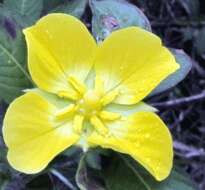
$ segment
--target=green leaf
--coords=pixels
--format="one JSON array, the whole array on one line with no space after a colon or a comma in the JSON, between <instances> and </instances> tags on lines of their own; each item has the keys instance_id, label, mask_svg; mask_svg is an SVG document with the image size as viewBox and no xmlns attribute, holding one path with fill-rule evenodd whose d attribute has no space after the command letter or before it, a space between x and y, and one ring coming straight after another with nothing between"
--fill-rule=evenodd
<instances>
[{"instance_id":1,"label":"green leaf","mask_svg":"<svg viewBox=\"0 0 205 190\"><path fill-rule=\"evenodd\" d=\"M115 159L111 162L109 167L108 168L104 170L104 178L107 190L137 190L152 190L150 189L146 189L136 174L124 164L121 160Z\"/></svg>"},{"instance_id":2,"label":"green leaf","mask_svg":"<svg viewBox=\"0 0 205 190\"><path fill-rule=\"evenodd\" d=\"M92 31L97 41L101 41L107 37L112 31L130 26L138 26L151 31L151 27L149 22L147 18L140 9L133 5L125 1L121 0L90 0L90 5L92 12L93 16L92 21Z\"/></svg>"},{"instance_id":3,"label":"green leaf","mask_svg":"<svg viewBox=\"0 0 205 190\"><path fill-rule=\"evenodd\" d=\"M7 186L9 182L8 180L4 179L1 177L0 178L0 190L6 190Z\"/></svg>"},{"instance_id":4,"label":"green leaf","mask_svg":"<svg viewBox=\"0 0 205 190\"><path fill-rule=\"evenodd\" d=\"M109 167L104 172L104 177L106 184L106 186L107 190L141 190L196 190L195 186L186 175L177 169L173 170L170 176L165 180L161 182L158 182L132 159L124 155L120 155L119 158L117 158L111 162Z\"/></svg>"},{"instance_id":5,"label":"green leaf","mask_svg":"<svg viewBox=\"0 0 205 190\"><path fill-rule=\"evenodd\" d=\"M57 12L69 14L79 18L82 16L85 10L87 2L87 0L70 0L72 1L68 1L65 3L56 7L55 9L51 10L51 12Z\"/></svg>"},{"instance_id":6,"label":"green leaf","mask_svg":"<svg viewBox=\"0 0 205 190\"><path fill-rule=\"evenodd\" d=\"M11 10L13 12L21 16L22 19L24 23L24 26L32 25L40 16L42 12L43 6L43 1L41 0L14 0L16 1L10 0L5 0L4 2L4 6Z\"/></svg>"},{"instance_id":7,"label":"green leaf","mask_svg":"<svg viewBox=\"0 0 205 190\"><path fill-rule=\"evenodd\" d=\"M21 29L10 13L5 11L7 9L3 9L4 14L0 15L0 57L0 98L4 99L9 104L13 99L22 94L22 90L31 87L31 80L26 70L26 54L25 41ZM1 12L1 6L0 9Z\"/></svg>"},{"instance_id":8,"label":"green leaf","mask_svg":"<svg viewBox=\"0 0 205 190\"><path fill-rule=\"evenodd\" d=\"M80 160L76 175L76 182L80 190L106 190L99 180L97 176L99 176L90 168L88 168L86 160L86 154L84 154L81 158L81 160Z\"/></svg>"},{"instance_id":9,"label":"green leaf","mask_svg":"<svg viewBox=\"0 0 205 190\"><path fill-rule=\"evenodd\" d=\"M62 3L62 1L56 0L43 0L43 9L46 13L47 12L52 9L53 9Z\"/></svg>"},{"instance_id":10,"label":"green leaf","mask_svg":"<svg viewBox=\"0 0 205 190\"><path fill-rule=\"evenodd\" d=\"M12 20L20 27L22 27L24 25L21 15L18 14L18 13L11 10L3 4L0 4L0 23L1 25L4 24L4 19L7 18L11 19ZM0 26L0 30L2 30L5 28L1 28Z\"/></svg>"},{"instance_id":11,"label":"green leaf","mask_svg":"<svg viewBox=\"0 0 205 190\"><path fill-rule=\"evenodd\" d=\"M88 151L85 157L86 163L87 161L88 166L94 169L100 170L101 168L101 162L100 151L99 153L98 149L94 150L92 150Z\"/></svg>"},{"instance_id":12,"label":"green leaf","mask_svg":"<svg viewBox=\"0 0 205 190\"><path fill-rule=\"evenodd\" d=\"M159 84L159 86L155 89L154 90L149 96L152 96L158 94L171 88L175 86L185 78L191 69L192 67L192 61L190 57L182 50L175 49L171 49L171 51L175 57L175 58L177 62L180 66L180 67L176 72L172 74L167 78Z\"/></svg>"}]
</instances>

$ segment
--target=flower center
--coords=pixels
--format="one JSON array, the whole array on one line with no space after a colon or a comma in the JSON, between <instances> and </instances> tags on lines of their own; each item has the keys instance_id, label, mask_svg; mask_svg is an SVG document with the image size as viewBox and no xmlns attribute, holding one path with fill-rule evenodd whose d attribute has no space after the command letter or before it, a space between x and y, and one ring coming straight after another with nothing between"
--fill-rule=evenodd
<instances>
[{"instance_id":1,"label":"flower center","mask_svg":"<svg viewBox=\"0 0 205 190\"><path fill-rule=\"evenodd\" d=\"M93 114L94 115L101 110L102 106L101 102L100 101L100 97L99 93L98 93L94 90L89 90L84 94L83 98L79 100L78 105L78 109L79 113L84 115L86 118L90 118Z\"/></svg>"},{"instance_id":2,"label":"flower center","mask_svg":"<svg viewBox=\"0 0 205 190\"><path fill-rule=\"evenodd\" d=\"M70 99L74 101L74 103L60 110L56 114L56 119L60 121L64 120L70 120L70 118L73 118L73 127L76 132L80 133L84 130L83 125L84 119L90 122L95 130L101 134L104 135L108 134L109 130L107 128L105 124L108 121L114 121L120 118L120 114L104 111L102 108L114 101L118 95L118 91L112 91L108 93L103 93L103 82L97 80L95 86L94 90L87 89L87 87L77 79L71 75L68 79L68 81L74 89L71 91L60 91L58 94L59 97Z\"/></svg>"}]
</instances>

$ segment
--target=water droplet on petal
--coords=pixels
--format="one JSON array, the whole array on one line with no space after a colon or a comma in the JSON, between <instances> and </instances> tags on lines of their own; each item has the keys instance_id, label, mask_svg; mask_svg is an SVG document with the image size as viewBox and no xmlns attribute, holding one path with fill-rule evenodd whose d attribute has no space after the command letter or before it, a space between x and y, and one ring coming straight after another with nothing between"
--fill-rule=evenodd
<instances>
[{"instance_id":1,"label":"water droplet on petal","mask_svg":"<svg viewBox=\"0 0 205 190\"><path fill-rule=\"evenodd\" d=\"M120 90L120 94L124 94L126 92L124 90Z\"/></svg>"},{"instance_id":2,"label":"water droplet on petal","mask_svg":"<svg viewBox=\"0 0 205 190\"><path fill-rule=\"evenodd\" d=\"M92 113L92 115L96 115L97 113L97 111L95 109Z\"/></svg>"},{"instance_id":3,"label":"water droplet on petal","mask_svg":"<svg viewBox=\"0 0 205 190\"><path fill-rule=\"evenodd\" d=\"M53 37L48 30L44 31L46 32L49 38L53 38Z\"/></svg>"},{"instance_id":4,"label":"water droplet on petal","mask_svg":"<svg viewBox=\"0 0 205 190\"><path fill-rule=\"evenodd\" d=\"M82 98L79 102L80 105L81 103L81 106L84 102L84 100Z\"/></svg>"},{"instance_id":5,"label":"water droplet on petal","mask_svg":"<svg viewBox=\"0 0 205 190\"><path fill-rule=\"evenodd\" d=\"M121 71L125 69L124 68L123 66L120 66L120 69Z\"/></svg>"},{"instance_id":6,"label":"water droplet on petal","mask_svg":"<svg viewBox=\"0 0 205 190\"><path fill-rule=\"evenodd\" d=\"M148 133L146 134L145 135L146 140L147 139L150 138L150 134Z\"/></svg>"},{"instance_id":7,"label":"water droplet on petal","mask_svg":"<svg viewBox=\"0 0 205 190\"><path fill-rule=\"evenodd\" d=\"M142 145L138 142L135 144L136 148L138 148Z\"/></svg>"},{"instance_id":8,"label":"water droplet on petal","mask_svg":"<svg viewBox=\"0 0 205 190\"><path fill-rule=\"evenodd\" d=\"M146 158L147 162L151 162L151 158Z\"/></svg>"},{"instance_id":9,"label":"water droplet on petal","mask_svg":"<svg viewBox=\"0 0 205 190\"><path fill-rule=\"evenodd\" d=\"M121 117L120 121L121 120L122 121L126 121L126 117Z\"/></svg>"},{"instance_id":10,"label":"water droplet on petal","mask_svg":"<svg viewBox=\"0 0 205 190\"><path fill-rule=\"evenodd\" d=\"M79 109L79 110L80 113L84 113L84 110L83 109Z\"/></svg>"}]
</instances>

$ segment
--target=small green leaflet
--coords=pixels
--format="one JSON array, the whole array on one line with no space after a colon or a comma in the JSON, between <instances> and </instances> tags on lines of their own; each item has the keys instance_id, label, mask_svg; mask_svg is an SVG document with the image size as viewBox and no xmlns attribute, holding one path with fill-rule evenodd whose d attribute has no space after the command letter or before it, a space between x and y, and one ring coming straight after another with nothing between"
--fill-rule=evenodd
<instances>
[{"instance_id":1,"label":"small green leaflet","mask_svg":"<svg viewBox=\"0 0 205 190\"><path fill-rule=\"evenodd\" d=\"M82 16L85 10L87 4L87 0L71 0L73 1L68 1L65 3L61 4L49 12L64 13L69 14L79 18Z\"/></svg>"},{"instance_id":2,"label":"small green leaflet","mask_svg":"<svg viewBox=\"0 0 205 190\"><path fill-rule=\"evenodd\" d=\"M88 153L85 153L81 158L78 168L76 176L76 182L80 190L197 190L197 187L191 181L188 176L184 172L177 168L173 169L169 177L163 181L160 182L155 180L145 169L134 160L130 157L126 155L103 149L98 148L96 149L89 150L89 155L94 154L96 157L96 153L99 153L99 156L106 158L100 168L93 168L87 160ZM95 162L95 160L92 161Z\"/></svg>"},{"instance_id":3,"label":"small green leaflet","mask_svg":"<svg viewBox=\"0 0 205 190\"><path fill-rule=\"evenodd\" d=\"M157 182L154 178L133 160L127 156L120 154L119 153L120 156L111 162L109 167L105 170L104 177L106 184L106 189L109 190L164 190L197 190L196 186L195 185L191 183L190 179L180 171L177 169L173 169L173 170L170 176L165 180L161 182Z\"/></svg>"},{"instance_id":4,"label":"small green leaflet","mask_svg":"<svg viewBox=\"0 0 205 190\"><path fill-rule=\"evenodd\" d=\"M23 90L32 86L30 77L26 69L26 52L25 41L22 33L21 28L13 17L12 13L7 9L0 7L0 24L1 22L0 29L0 89L1 87L0 94L0 98L4 99L8 103L9 103L18 96L22 94L22 90Z\"/></svg>"},{"instance_id":5,"label":"small green leaflet","mask_svg":"<svg viewBox=\"0 0 205 190\"><path fill-rule=\"evenodd\" d=\"M86 160L86 154L84 154L81 158L80 162L79 163L76 175L76 181L77 185L80 189L81 190L106 190L103 185L99 182L97 172L95 173L93 169L89 168L88 168Z\"/></svg>"},{"instance_id":6,"label":"small green leaflet","mask_svg":"<svg viewBox=\"0 0 205 190\"><path fill-rule=\"evenodd\" d=\"M22 26L27 27L25 26L29 26L33 24L34 24L37 19L40 18L41 12L42 14L43 6L43 1L41 0L5 0L4 2L4 6L10 10L14 13L20 16L22 21Z\"/></svg>"},{"instance_id":7,"label":"small green leaflet","mask_svg":"<svg viewBox=\"0 0 205 190\"><path fill-rule=\"evenodd\" d=\"M92 21L92 32L95 37L97 41L101 41L107 37L112 31L130 26L138 26L151 31L151 27L149 22L147 18L140 9L133 5L125 1L121 0L90 0L90 5L92 12L93 16Z\"/></svg>"}]
</instances>

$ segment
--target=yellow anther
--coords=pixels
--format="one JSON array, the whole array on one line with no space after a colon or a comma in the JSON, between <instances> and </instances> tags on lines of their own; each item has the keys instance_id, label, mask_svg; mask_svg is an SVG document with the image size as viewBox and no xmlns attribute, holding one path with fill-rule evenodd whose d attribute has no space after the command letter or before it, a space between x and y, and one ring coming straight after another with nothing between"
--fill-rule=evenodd
<instances>
[{"instance_id":1,"label":"yellow anther","mask_svg":"<svg viewBox=\"0 0 205 190\"><path fill-rule=\"evenodd\" d=\"M64 91L59 91L57 95L61 98L66 98L72 100L78 100L79 98L79 94L72 90L68 90Z\"/></svg>"},{"instance_id":2,"label":"yellow anther","mask_svg":"<svg viewBox=\"0 0 205 190\"><path fill-rule=\"evenodd\" d=\"M112 102L116 99L119 94L120 93L116 90L112 91L104 96L101 100L102 105L104 106L111 103Z\"/></svg>"},{"instance_id":3,"label":"yellow anther","mask_svg":"<svg viewBox=\"0 0 205 190\"><path fill-rule=\"evenodd\" d=\"M74 129L77 133L81 133L83 128L83 126L84 116L80 115L76 115L74 118L73 125Z\"/></svg>"},{"instance_id":4,"label":"yellow anther","mask_svg":"<svg viewBox=\"0 0 205 190\"><path fill-rule=\"evenodd\" d=\"M69 106L62 109L57 112L56 113L55 115L57 120L65 120L66 119L72 114L76 111L76 106L73 104L69 105Z\"/></svg>"},{"instance_id":5,"label":"yellow anther","mask_svg":"<svg viewBox=\"0 0 205 190\"><path fill-rule=\"evenodd\" d=\"M101 111L99 114L100 118L103 120L113 121L118 119L122 116L118 113L116 113L105 111Z\"/></svg>"},{"instance_id":6,"label":"yellow anther","mask_svg":"<svg viewBox=\"0 0 205 190\"><path fill-rule=\"evenodd\" d=\"M91 123L97 131L98 132L102 135L103 135L103 136L108 134L109 130L108 130L100 119L96 116L92 116L90 120Z\"/></svg>"},{"instance_id":7,"label":"yellow anther","mask_svg":"<svg viewBox=\"0 0 205 190\"><path fill-rule=\"evenodd\" d=\"M86 91L86 86L79 80L75 77L73 76L69 76L68 78L68 82L72 85L74 89L78 91L80 94L84 94Z\"/></svg>"}]
</instances>

